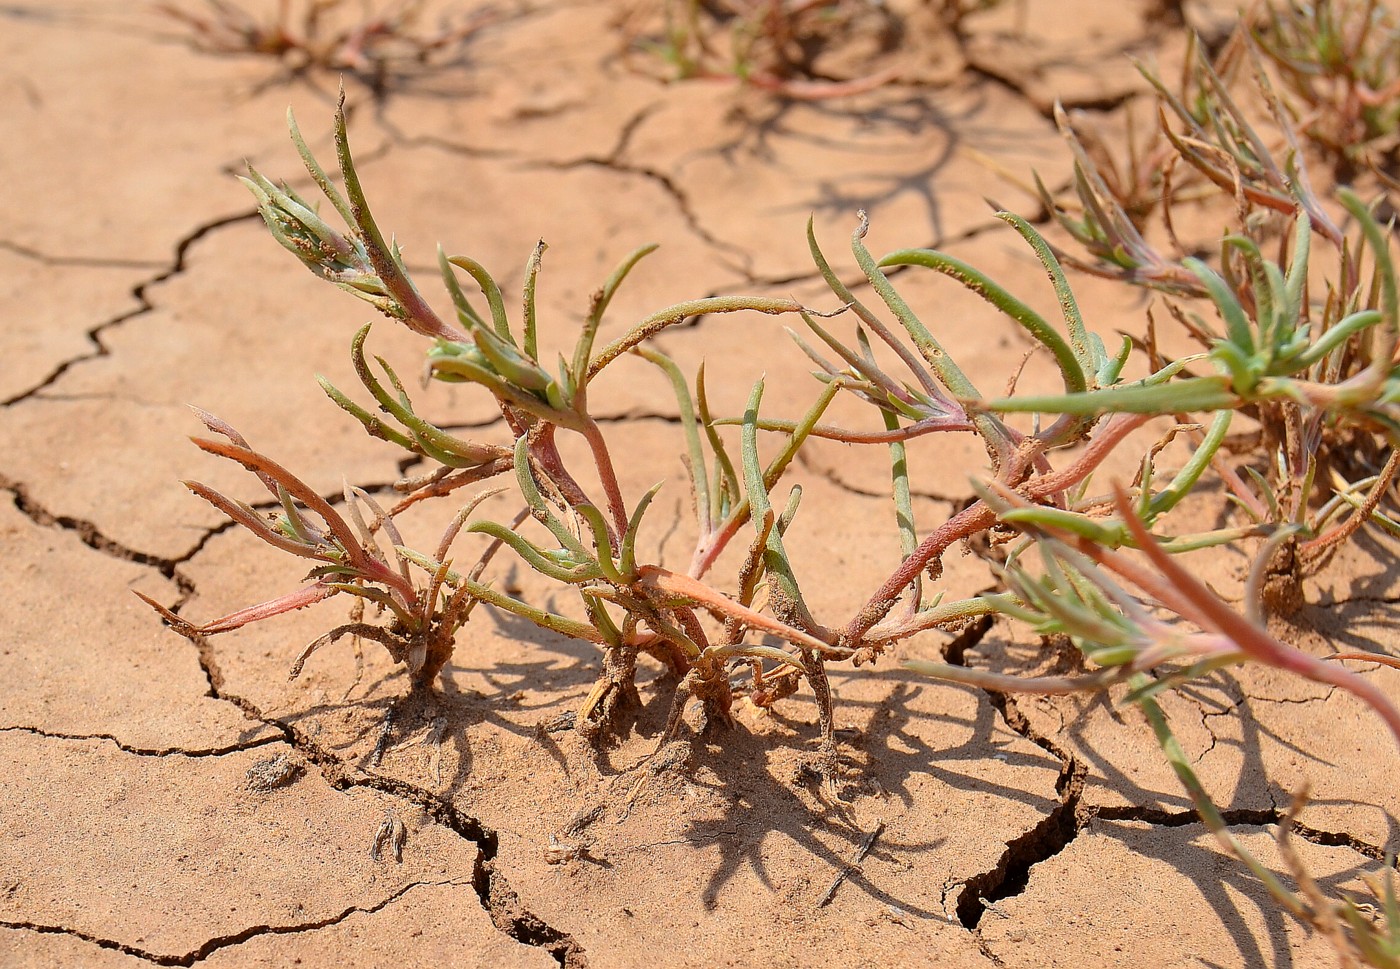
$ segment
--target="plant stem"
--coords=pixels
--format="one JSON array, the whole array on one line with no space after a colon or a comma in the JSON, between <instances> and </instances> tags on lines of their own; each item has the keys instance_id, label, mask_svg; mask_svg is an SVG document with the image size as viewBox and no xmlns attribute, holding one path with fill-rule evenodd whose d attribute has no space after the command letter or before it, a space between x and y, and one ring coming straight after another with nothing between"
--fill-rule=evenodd
<instances>
[{"instance_id":1,"label":"plant stem","mask_svg":"<svg viewBox=\"0 0 1400 969\"><path fill-rule=\"evenodd\" d=\"M854 649L864 638L866 633L885 617L903 592L926 567L940 559L944 551L956 542L988 528L996 521L996 513L980 499L931 532L860 610L843 631L839 642ZM1077 460L1062 471L1045 474L1025 482L1020 489L1032 503L1057 494L1086 478L1127 435L1150 420L1153 415L1139 414L1122 414L1111 419L1087 446ZM1023 450L1004 470L1004 476L1013 483L1031 462L1032 454Z\"/></svg>"},{"instance_id":2,"label":"plant stem","mask_svg":"<svg viewBox=\"0 0 1400 969\"><path fill-rule=\"evenodd\" d=\"M608 504L613 521L613 532L610 536L613 542L613 550L615 554L619 551L618 540L626 533L628 526L628 516L614 467L606 441L596 421L590 417L586 417L582 427L582 433L589 445Z\"/></svg>"},{"instance_id":3,"label":"plant stem","mask_svg":"<svg viewBox=\"0 0 1400 969\"><path fill-rule=\"evenodd\" d=\"M849 658L853 651L845 647L826 642L810 633L793 627L738 603L692 577L673 572L662 567L647 565L639 569L639 583L643 588L663 593L700 606L711 612L727 618L734 618L755 629L770 633L806 650L829 658L842 659Z\"/></svg>"}]
</instances>

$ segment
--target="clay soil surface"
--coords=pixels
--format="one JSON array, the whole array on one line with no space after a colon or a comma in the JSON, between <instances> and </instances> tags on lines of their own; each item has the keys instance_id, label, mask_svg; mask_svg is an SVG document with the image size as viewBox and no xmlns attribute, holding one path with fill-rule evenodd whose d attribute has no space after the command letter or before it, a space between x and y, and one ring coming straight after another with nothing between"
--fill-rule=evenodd
<instances>
[{"instance_id":1,"label":"clay soil surface","mask_svg":"<svg viewBox=\"0 0 1400 969\"><path fill-rule=\"evenodd\" d=\"M643 711L601 751L567 725L598 673L595 649L480 611L458 644L439 703L374 763L380 721L407 681L375 646L326 648L289 684L287 669L302 645L345 618L340 600L196 645L173 634L132 593L138 591L202 621L295 586L302 569L224 522L177 483L194 477L253 501L250 482L189 446L198 403L331 497L349 480L385 490L405 469L319 393L315 373L357 390L346 347L371 310L314 278L271 241L234 174L244 162L305 187L282 120L290 103L315 150L328 158L335 74L289 74L271 59L197 52L177 23L131 3L16 1L0 5L0 185L0 536L6 589L0 607L0 966L594 966L1324 966L1328 947L1286 916L1198 824L1135 707L1010 698L918 679L897 661L940 656L1001 671L1054 668L1040 644L993 623L959 639L928 633L871 669L832 668L843 770L833 790L804 768L817 742L815 707L805 690L766 713L740 700L735 730L696 738L679 759L651 760L672 689L655 665L641 670ZM844 242L866 208L874 251L935 244L979 265L1049 312L1054 300L1034 259L983 199L1035 216L1040 205L1022 189L1032 167L1063 186L1070 164L1049 115L1056 96L1111 126L1145 103L1126 54L1171 63L1181 44L1138 0L1025 0L969 19L961 44L930 27L881 55L875 26L853 25L848 58L818 68L839 79L897 62L902 79L845 100L798 103L724 81L664 82L665 66L627 43L646 24L635 3L503 1L454 62L388 79L382 90L347 78L351 134L380 224L395 233L432 300L434 244L474 256L513 289L536 239L551 244L540 281L543 338L564 345L606 272L637 244L661 242L614 302L604 338L668 303L724 292L789 295L827 306L802 236L808 213L841 274L854 276ZM1327 892L1353 890L1397 843L1393 748L1349 697L1267 672L1240 672L1165 700L1175 729L1240 838L1274 866L1273 825L1304 778L1313 784L1301 854ZM840 618L898 562L882 459L821 445L796 470L813 513L788 539L811 599ZM628 500L667 477L660 501L680 525L648 539L668 563L690 557L675 401L648 365L626 359L592 393L624 466ZM795 415L815 393L805 362L769 317L711 317L659 339L686 369L709 359L717 412L734 413L761 372L775 408ZM1366 537L1311 587L1293 642L1396 650L1396 549ZM949 282L911 276L900 287L984 386L1002 387L1028 347L1021 333ZM916 453L916 516L928 528L968 499L977 448L957 443ZM456 386L420 393L429 416L506 441L489 400ZM1142 326L1143 299L1089 279L1081 290L1090 325L1105 335ZM372 348L412 374L422 345L381 320ZM949 558L950 597L991 585L987 564L970 554ZM1221 552L1213 581L1235 589L1245 556ZM527 572L500 567L497 582L546 596ZM1228 13L1187 2L1196 27L1216 30ZM1365 673L1399 695L1394 670Z\"/></svg>"}]
</instances>

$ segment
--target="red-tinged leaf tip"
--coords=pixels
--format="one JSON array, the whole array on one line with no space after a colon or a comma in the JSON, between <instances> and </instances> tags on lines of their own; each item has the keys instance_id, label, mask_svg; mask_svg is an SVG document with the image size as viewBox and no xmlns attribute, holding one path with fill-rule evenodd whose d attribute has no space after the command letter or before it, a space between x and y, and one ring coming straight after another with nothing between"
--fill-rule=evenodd
<instances>
[{"instance_id":1,"label":"red-tinged leaf tip","mask_svg":"<svg viewBox=\"0 0 1400 969\"><path fill-rule=\"evenodd\" d=\"M241 434L228 423L215 415L195 405L189 405L190 408L204 425L211 431L226 437L235 444L246 448L250 445Z\"/></svg>"},{"instance_id":2,"label":"red-tinged leaf tip","mask_svg":"<svg viewBox=\"0 0 1400 969\"><path fill-rule=\"evenodd\" d=\"M1323 659L1334 661L1346 660L1375 663L1400 670L1400 658L1387 655L1365 652L1353 652L1351 653L1339 653L1323 657Z\"/></svg>"},{"instance_id":3,"label":"red-tinged leaf tip","mask_svg":"<svg viewBox=\"0 0 1400 969\"><path fill-rule=\"evenodd\" d=\"M198 632L197 628L191 623L151 597L137 590L132 590L134 594L159 614L165 622L178 632L187 636Z\"/></svg>"}]
</instances>

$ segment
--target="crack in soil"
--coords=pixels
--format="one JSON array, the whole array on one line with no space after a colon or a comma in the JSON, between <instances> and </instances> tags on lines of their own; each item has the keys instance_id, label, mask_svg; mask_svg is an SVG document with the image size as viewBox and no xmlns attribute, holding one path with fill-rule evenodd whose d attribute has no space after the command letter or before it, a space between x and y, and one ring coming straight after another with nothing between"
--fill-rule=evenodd
<instances>
[{"instance_id":1,"label":"crack in soil","mask_svg":"<svg viewBox=\"0 0 1400 969\"><path fill-rule=\"evenodd\" d=\"M736 253L748 265L750 261L746 252L740 248L716 239L701 226L689 203L688 197L669 175L648 167L633 165L622 160L638 130L648 117L664 106L664 101L657 100L638 109L620 125L616 142L604 156L585 156L572 159L536 163L533 167L564 171L587 166L603 167L624 174L640 175L656 182L670 195L690 228L709 244ZM751 283L754 278L746 272Z\"/></svg>"},{"instance_id":2,"label":"crack in soil","mask_svg":"<svg viewBox=\"0 0 1400 969\"><path fill-rule=\"evenodd\" d=\"M995 902L1019 894L1027 886L1032 867L1063 851L1077 836L1083 825L1080 808L1087 769L1071 752L1036 732L1008 694L984 689L985 694L1009 728L1059 760L1061 767L1055 787L1062 800L1049 814L1028 831L1006 843L1006 848L993 868L966 881L957 901L956 910L959 923L975 933L982 917ZM989 615L976 626L964 632L946 653L948 662L965 666L965 652L976 645L995 624Z\"/></svg>"},{"instance_id":3,"label":"crack in soil","mask_svg":"<svg viewBox=\"0 0 1400 969\"><path fill-rule=\"evenodd\" d=\"M450 880L435 882L412 882L396 891L382 901L368 907L352 906L328 918L312 922L279 926L261 925L248 927L236 933L211 939L195 950L180 956L162 955L64 926L27 922L0 921L0 927L32 931L42 934L58 934L73 937L102 948L121 952L156 965L189 967L195 965L219 950L239 945L261 936L295 934L319 930L338 924L357 914L374 914L386 908L415 889L423 887L438 887L465 884L459 881Z\"/></svg>"},{"instance_id":4,"label":"crack in soil","mask_svg":"<svg viewBox=\"0 0 1400 969\"><path fill-rule=\"evenodd\" d=\"M646 411L634 408L615 414L597 415L593 418L600 424L624 424L639 421L655 421L678 426L683 424L682 418L677 414L670 414Z\"/></svg>"},{"instance_id":5,"label":"crack in soil","mask_svg":"<svg viewBox=\"0 0 1400 969\"><path fill-rule=\"evenodd\" d=\"M380 111L377 111L374 121L384 132L395 148L408 151L424 148L448 152L471 158L498 160L515 160L519 158L518 154L512 150L491 148L468 145L442 137L430 134L408 135ZM364 164L357 158L357 165Z\"/></svg>"},{"instance_id":6,"label":"crack in soil","mask_svg":"<svg viewBox=\"0 0 1400 969\"><path fill-rule=\"evenodd\" d=\"M1300 698L1284 697L1274 697L1260 696L1245 692L1244 698L1251 701L1287 705L1304 705L1316 703L1324 703L1330 700L1338 688L1330 685L1327 691L1322 697L1304 697Z\"/></svg>"},{"instance_id":7,"label":"crack in soil","mask_svg":"<svg viewBox=\"0 0 1400 969\"><path fill-rule=\"evenodd\" d=\"M990 947L985 941L978 936L977 942L980 953L986 958L995 966L1003 968L1006 964Z\"/></svg>"},{"instance_id":8,"label":"crack in soil","mask_svg":"<svg viewBox=\"0 0 1400 969\"><path fill-rule=\"evenodd\" d=\"M1092 807L1083 803L1086 768L1073 753L1036 732L1010 696L990 690L983 690L1008 728L1060 760L1061 770L1055 786L1061 803L1031 829L1007 843L1007 848L992 869L965 880L956 905L959 924L976 934L982 917L999 902L1025 891L1032 868L1065 850L1095 817L1108 821L1134 821L1169 829L1204 823L1193 809L1174 811L1144 807ZM1304 840L1327 847L1344 847L1372 861L1385 861L1400 870L1400 864L1390 862L1384 849L1345 832L1334 832L1295 823L1294 832ZM986 615L945 647L945 661L966 666L966 651L977 646L995 623ZM1239 808L1220 812L1227 826L1262 826L1283 824L1288 813L1276 807L1264 809ZM1000 963L983 944L983 954ZM1228 713L1206 714L1203 708L1203 719Z\"/></svg>"},{"instance_id":9,"label":"crack in soil","mask_svg":"<svg viewBox=\"0 0 1400 969\"><path fill-rule=\"evenodd\" d=\"M1055 121L1055 104L1067 111L1074 110L1108 112L1114 111L1144 92L1137 89L1094 97L1086 96L1078 98L1056 97L1053 103L1046 103L1044 98L1035 98L1030 89L1032 84L1043 79L1042 72L1044 67L1052 67L1060 61L1047 62L1034 68L1029 79L1018 77L1001 67L998 62L974 53L971 48L972 37L965 29L955 28L955 37L966 68L969 72L1000 85L1048 120ZM1150 13L1143 16L1141 26L1143 33L1118 45L1116 50L1101 54L1101 60L1130 58L1140 51L1162 27Z\"/></svg>"},{"instance_id":10,"label":"crack in soil","mask_svg":"<svg viewBox=\"0 0 1400 969\"><path fill-rule=\"evenodd\" d=\"M1210 720L1217 717L1238 715L1244 700L1243 696L1237 694L1232 690L1228 695L1231 702L1217 709L1208 709L1204 699L1184 692L1177 693L1197 710L1202 728L1210 735L1211 742L1199 755L1192 759L1192 765L1199 765L1218 745L1220 738L1212 728Z\"/></svg>"},{"instance_id":11,"label":"crack in soil","mask_svg":"<svg viewBox=\"0 0 1400 969\"><path fill-rule=\"evenodd\" d=\"M112 734L102 733L74 734L47 730L26 725L0 726L0 733L11 732L21 732L49 739L72 741L83 741L102 740L109 741L121 750L129 754L146 757L159 757L181 756L191 758L218 757L283 742L283 737L278 735L211 748L199 748L193 749L178 747L154 748L144 748L125 743Z\"/></svg>"},{"instance_id":12,"label":"crack in soil","mask_svg":"<svg viewBox=\"0 0 1400 969\"><path fill-rule=\"evenodd\" d=\"M956 903L957 920L975 934L982 917L999 901L1017 895L1026 888L1033 867L1065 850L1094 818L1112 821L1134 821L1162 827L1181 827L1202 823L1194 809L1176 812L1144 806L1096 806L1082 803L1087 769L1073 753L1037 733L1009 695L983 689L1009 728L1059 759L1062 765L1056 788L1062 802L1030 830L1006 843L1006 849L993 868L965 881ZM1295 823L1293 829L1300 838L1322 846L1345 847L1373 861L1387 861L1386 850L1345 832L1329 831ZM1287 812L1275 806L1268 809L1233 809L1220 812L1228 827L1282 825ZM946 662L965 666L965 652L977 645L995 623L985 616L979 624L963 631L945 650ZM1212 714L1202 710L1203 724L1208 717L1229 714L1231 709Z\"/></svg>"},{"instance_id":13,"label":"crack in soil","mask_svg":"<svg viewBox=\"0 0 1400 969\"><path fill-rule=\"evenodd\" d=\"M1193 809L1176 812L1141 806L1105 806L1092 809L1092 814L1102 820L1139 822L1157 827L1182 827L1204 824ZM1292 830L1298 837L1320 846L1348 848L1372 861L1387 861L1386 849L1344 832L1330 831L1295 822ZM1228 827L1262 827L1283 824L1287 818L1287 811L1276 807L1266 809L1233 809L1219 811Z\"/></svg>"},{"instance_id":14,"label":"crack in soil","mask_svg":"<svg viewBox=\"0 0 1400 969\"><path fill-rule=\"evenodd\" d=\"M958 920L965 928L975 931L982 917L994 902L1015 896L1025 889L1034 866L1060 853L1077 837L1085 823L1081 803L1087 769L1072 753L1034 731L1029 721L1007 694L983 690L1010 729L1058 759L1062 765L1055 786L1061 802L1028 831L1006 843L1005 849L993 868L967 880L957 902L956 909Z\"/></svg>"},{"instance_id":15,"label":"crack in soil","mask_svg":"<svg viewBox=\"0 0 1400 969\"><path fill-rule=\"evenodd\" d=\"M80 256L57 256L26 245L8 240L0 240L0 249L21 257L49 266L68 266L88 268L115 268L156 269L161 265L157 260L146 260Z\"/></svg>"},{"instance_id":16,"label":"crack in soil","mask_svg":"<svg viewBox=\"0 0 1400 969\"><path fill-rule=\"evenodd\" d=\"M1001 962L987 947L976 928L984 914L995 909L995 902L1017 895L1025 889L1034 866L1062 852L1094 818L1137 821L1155 825L1176 827L1202 823L1194 810L1171 812L1149 807L1111 807L1083 804L1087 768L1073 753L1035 731L1012 697L994 690L982 690L1009 728L1057 758L1063 765L1055 786L1062 802L1030 830L1006 843L1006 848L994 867L963 882L955 907L958 922L973 933L983 954L1000 966ZM1319 845L1348 848L1371 860L1384 861L1400 870L1400 863L1390 861L1384 849L1347 833L1322 830L1294 822L1293 830L1299 837ZM976 647L996 623L993 617L985 615L943 647L945 662L966 667L966 652ZM1228 826L1260 826L1282 824L1287 814L1276 805L1266 810L1237 809L1220 812ZM1243 690L1226 709L1209 712L1198 698L1187 697L1200 711L1202 724L1212 738L1211 750L1218 740L1208 721L1210 717L1228 715L1252 697ZM1310 699L1276 701L1297 703L1314 702Z\"/></svg>"},{"instance_id":17,"label":"crack in soil","mask_svg":"<svg viewBox=\"0 0 1400 969\"><path fill-rule=\"evenodd\" d=\"M1201 725L1210 736L1211 740L1209 745L1196 757L1191 760L1194 767L1200 765L1204 759L1216 749L1220 739L1212 727L1209 721L1211 717L1228 715L1237 711L1235 708L1208 715L1201 707Z\"/></svg>"},{"instance_id":18,"label":"crack in soil","mask_svg":"<svg viewBox=\"0 0 1400 969\"><path fill-rule=\"evenodd\" d=\"M1011 73L1000 69L994 62L978 57L965 55L966 66L969 72L993 82L1024 99L1028 106L1046 119L1054 121L1054 110L1052 105L1044 105L1030 96L1028 85ZM1085 97L1063 101L1062 106L1067 111L1072 110L1110 112L1119 108L1133 99L1141 95L1141 91L1134 90L1094 97Z\"/></svg>"},{"instance_id":19,"label":"crack in soil","mask_svg":"<svg viewBox=\"0 0 1400 969\"><path fill-rule=\"evenodd\" d=\"M650 115L664 107L666 102L663 97L639 109L629 118L625 120L619 130L617 139L613 147L605 156L609 159L615 161L621 158L630 147L633 138L642 125Z\"/></svg>"},{"instance_id":20,"label":"crack in soil","mask_svg":"<svg viewBox=\"0 0 1400 969\"><path fill-rule=\"evenodd\" d=\"M1035 732L1007 695L984 690L1011 729L1061 759L1062 767L1056 786L1062 802L1030 830L1010 841L994 868L966 880L956 902L957 921L975 934L982 918L998 901L1018 895L1027 887L1032 868L1066 849L1094 818L1110 821L1133 821L1160 827L1183 827L1195 824L1205 826L1194 809L1175 812L1143 806L1089 806L1082 802L1086 768L1073 754ZM1372 861L1380 861L1400 869L1383 848L1343 831L1329 831L1294 822L1293 831L1300 838L1320 846L1344 847ZM1260 827L1284 824L1288 813L1276 806L1266 809L1233 809L1220 812L1228 827Z\"/></svg>"},{"instance_id":21,"label":"crack in soil","mask_svg":"<svg viewBox=\"0 0 1400 969\"><path fill-rule=\"evenodd\" d=\"M1027 885L1031 869L1037 864L1059 853L1073 841L1083 826L1081 803L1087 769L1071 752L1036 732L1008 694L991 690L982 690L1008 728L1053 756L1061 765L1055 788L1061 799L1059 804L1029 830L1007 842L1004 850L993 867L964 881L955 906L957 919L963 927L975 933L980 920L995 902L1019 894ZM966 652L980 643L996 623L992 616L983 616L959 634L944 650L945 662L966 667Z\"/></svg>"},{"instance_id":22,"label":"crack in soil","mask_svg":"<svg viewBox=\"0 0 1400 969\"><path fill-rule=\"evenodd\" d=\"M145 408L154 408L166 406L162 403L141 398L133 394L112 392L56 393L47 393L41 388L29 393L32 398L50 402L89 402L126 403Z\"/></svg>"},{"instance_id":23,"label":"crack in soil","mask_svg":"<svg viewBox=\"0 0 1400 969\"><path fill-rule=\"evenodd\" d=\"M228 520L212 526L185 552L174 558L169 558L131 548L105 535L95 523L85 519L52 513L31 496L28 487L0 473L0 490L13 494L15 507L37 525L74 532L85 545L104 554L151 568L174 582L180 595L177 605L187 601L194 591L193 582L177 568L189 562L204 549L214 537L233 528L237 522ZM393 492L393 484L376 483L365 486L361 489L373 495ZM270 510L281 506L274 499L250 504L256 510ZM334 505L344 503L343 491L322 495L328 503Z\"/></svg>"},{"instance_id":24,"label":"crack in soil","mask_svg":"<svg viewBox=\"0 0 1400 969\"><path fill-rule=\"evenodd\" d=\"M752 259L748 252L715 236L705 228L694 211L685 192L668 174L647 166L627 163L620 159L636 131L647 117L661 106L661 102L655 102L636 111L621 127L615 144L605 157L589 156L564 160L524 161L521 168L565 171L585 167L601 167L623 175L639 176L658 185L671 197L687 226L701 240L720 254L721 260L741 273L749 284L763 283L752 272ZM508 150L486 149L466 145L430 135L407 136L385 117L375 118L395 144L405 149L424 148L465 155L472 158L519 159L519 154Z\"/></svg>"},{"instance_id":25,"label":"crack in soil","mask_svg":"<svg viewBox=\"0 0 1400 969\"><path fill-rule=\"evenodd\" d=\"M749 285L760 285L767 282L754 274L752 257L749 252L716 236L705 227L694 211L687 195L677 182L668 174L648 166L624 162L614 155L606 157L586 157L565 161L551 161L536 163L525 167L563 171L586 167L601 167L623 175L639 176L660 186L672 199L687 226L698 238L715 251L722 263L742 274Z\"/></svg>"},{"instance_id":26,"label":"crack in soil","mask_svg":"<svg viewBox=\"0 0 1400 969\"><path fill-rule=\"evenodd\" d=\"M207 235L221 228L258 217L257 209L252 210L216 219L199 226L177 242L173 262L155 275L134 285L131 292L138 304L136 308L119 314L92 327L84 334L94 347L93 351L63 361L35 385L0 402L0 406L9 406L24 401L57 382L70 368L80 363L110 355L110 351L101 338L106 330L153 311L156 305L146 296L149 289L166 281L185 270L187 254L190 248Z\"/></svg>"},{"instance_id":27,"label":"crack in soil","mask_svg":"<svg viewBox=\"0 0 1400 969\"><path fill-rule=\"evenodd\" d=\"M54 515L34 499L25 485L0 474L0 491L10 491L16 508L38 526L55 528L75 533L84 544L97 551L118 559L135 563L153 569L166 578L172 580L184 596L193 590L192 582L178 571L178 566L192 554L172 559L130 548L108 537L91 521L66 515Z\"/></svg>"},{"instance_id":28,"label":"crack in soil","mask_svg":"<svg viewBox=\"0 0 1400 969\"><path fill-rule=\"evenodd\" d=\"M341 791L354 787L368 788L419 806L431 819L476 845L478 853L471 883L496 929L522 944L545 949L565 969L585 969L587 962L582 946L567 933L553 927L528 910L494 863L499 850L498 834L479 820L459 810L450 800L396 778L355 770L294 726L264 715L254 702L228 691L214 654L203 636L191 637L214 698L233 704L248 718L278 731L278 736L316 766L331 788Z\"/></svg>"}]
</instances>

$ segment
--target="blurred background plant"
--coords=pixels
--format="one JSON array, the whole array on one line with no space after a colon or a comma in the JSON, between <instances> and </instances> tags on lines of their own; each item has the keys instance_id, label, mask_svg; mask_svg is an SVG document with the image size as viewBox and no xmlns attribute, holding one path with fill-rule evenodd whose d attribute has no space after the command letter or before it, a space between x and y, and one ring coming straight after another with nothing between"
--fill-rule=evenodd
<instances>
[{"instance_id":1,"label":"blurred background plant","mask_svg":"<svg viewBox=\"0 0 1400 969\"><path fill-rule=\"evenodd\" d=\"M1350 182L1362 171L1394 170L1400 135L1400 22L1391 8L1378 0L1333 0L1309 4L1293 2L1260 5L1248 35L1281 83L1293 122L1301 135L1331 157L1337 181Z\"/></svg>"},{"instance_id":2,"label":"blurred background plant","mask_svg":"<svg viewBox=\"0 0 1400 969\"><path fill-rule=\"evenodd\" d=\"M443 18L433 27L423 25L426 0L392 0L376 3L371 0L278 0L271 10L250 10L248 4L219 0L172 2L156 3L155 10L184 27L183 39L197 50L220 55L254 54L276 59L293 75L316 69L352 75L378 92L403 75L453 63L463 58L466 45L478 31L501 16L492 6L480 7L453 18Z\"/></svg>"},{"instance_id":3,"label":"blurred background plant","mask_svg":"<svg viewBox=\"0 0 1400 969\"><path fill-rule=\"evenodd\" d=\"M873 69L875 62L889 62L910 27L908 12L897 12L887 4L870 0L664 0L662 4L640 3L620 18L626 46L664 64L668 80L735 80L747 86L795 100L816 100L846 96L877 88L900 77L899 65Z\"/></svg>"},{"instance_id":4,"label":"blurred background plant","mask_svg":"<svg viewBox=\"0 0 1400 969\"><path fill-rule=\"evenodd\" d=\"M1074 265L1165 291L1204 295L1179 265L1186 254L1171 232L1173 205L1200 198L1200 181L1211 183L1240 207L1238 221L1260 234L1268 211L1290 216L1298 205L1307 210L1315 229L1340 245L1340 234L1322 202L1337 185L1349 184L1361 191L1395 188L1400 111L1400 22L1389 8L1371 0L1328 0L1319 4L1257 3L1213 56L1195 39L1187 50L1180 82L1174 86L1145 64L1138 67L1157 94L1158 131L1146 139L1128 135L1126 158L1114 158L1062 110L1056 119L1074 155L1074 203L1054 200L1042 185L1043 200L1061 226L1092 258ZM1140 236L1145 217L1157 210L1177 251L1164 256ZM1391 199L1382 195L1382 220L1390 213Z\"/></svg>"}]
</instances>

